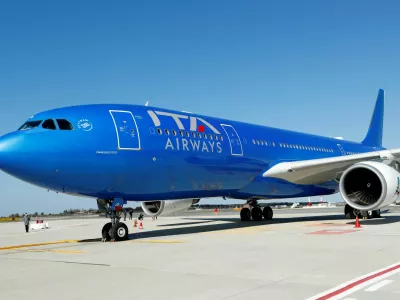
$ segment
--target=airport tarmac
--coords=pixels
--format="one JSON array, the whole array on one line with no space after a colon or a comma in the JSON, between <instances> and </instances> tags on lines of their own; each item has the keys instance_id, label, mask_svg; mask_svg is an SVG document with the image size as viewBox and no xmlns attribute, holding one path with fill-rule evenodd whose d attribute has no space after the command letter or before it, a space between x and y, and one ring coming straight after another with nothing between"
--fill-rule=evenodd
<instances>
[{"instance_id":1,"label":"airport tarmac","mask_svg":"<svg viewBox=\"0 0 400 300\"><path fill-rule=\"evenodd\" d=\"M354 221L343 219L343 208L331 209L283 209L275 210L274 220L266 222L240 222L237 212L232 211L215 213L206 211L187 212L171 217L160 217L154 221L145 216L142 229L133 226L133 220L126 221L130 231L130 241L100 243L100 230L108 220L104 218L49 220L50 228L25 234L23 223L0 223L0 283L1 299L109 299L114 297L120 299L227 299L231 300L248 299L367 299L400 299L400 259L398 255L400 247L400 208L392 206L382 219L360 220L362 228L354 228Z\"/></svg>"}]
</instances>

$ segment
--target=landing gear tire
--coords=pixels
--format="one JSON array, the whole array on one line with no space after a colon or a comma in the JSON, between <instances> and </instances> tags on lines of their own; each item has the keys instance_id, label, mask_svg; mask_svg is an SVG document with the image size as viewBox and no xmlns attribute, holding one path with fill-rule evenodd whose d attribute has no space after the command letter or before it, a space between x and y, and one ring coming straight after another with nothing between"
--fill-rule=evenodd
<instances>
[{"instance_id":1,"label":"landing gear tire","mask_svg":"<svg viewBox=\"0 0 400 300\"><path fill-rule=\"evenodd\" d=\"M356 214L353 208L351 207L347 204L345 206L345 218L348 219L354 219L356 218Z\"/></svg>"},{"instance_id":2,"label":"landing gear tire","mask_svg":"<svg viewBox=\"0 0 400 300\"><path fill-rule=\"evenodd\" d=\"M251 213L249 208L242 208L240 212L241 221L249 221L251 218Z\"/></svg>"},{"instance_id":3,"label":"landing gear tire","mask_svg":"<svg viewBox=\"0 0 400 300\"><path fill-rule=\"evenodd\" d=\"M252 218L255 221L262 221L263 216L262 211L260 207L254 207L251 212Z\"/></svg>"},{"instance_id":4,"label":"landing gear tire","mask_svg":"<svg viewBox=\"0 0 400 300\"><path fill-rule=\"evenodd\" d=\"M372 211L371 216L371 218L381 218L381 213L379 208L378 210L376 210Z\"/></svg>"},{"instance_id":5,"label":"landing gear tire","mask_svg":"<svg viewBox=\"0 0 400 300\"><path fill-rule=\"evenodd\" d=\"M365 220L367 219L371 219L371 213L370 215L369 211L361 211L359 215L359 219L361 215L361 218Z\"/></svg>"},{"instance_id":6,"label":"landing gear tire","mask_svg":"<svg viewBox=\"0 0 400 300\"><path fill-rule=\"evenodd\" d=\"M102 242L110 241L111 240L111 236L110 232L112 227L112 223L110 222L108 223L107 223L103 226L102 231Z\"/></svg>"},{"instance_id":7,"label":"landing gear tire","mask_svg":"<svg viewBox=\"0 0 400 300\"><path fill-rule=\"evenodd\" d=\"M353 214L355 213L349 213L351 212L345 214L345 216L346 219L354 219L357 217Z\"/></svg>"},{"instance_id":8,"label":"landing gear tire","mask_svg":"<svg viewBox=\"0 0 400 300\"><path fill-rule=\"evenodd\" d=\"M115 241L120 241L127 240L128 238L128 227L124 224L126 223L116 223L112 228L112 235Z\"/></svg>"},{"instance_id":9,"label":"landing gear tire","mask_svg":"<svg viewBox=\"0 0 400 300\"><path fill-rule=\"evenodd\" d=\"M267 206L265 207L264 207L263 211L263 215L265 220L271 220L273 217L273 211L271 207Z\"/></svg>"}]
</instances>

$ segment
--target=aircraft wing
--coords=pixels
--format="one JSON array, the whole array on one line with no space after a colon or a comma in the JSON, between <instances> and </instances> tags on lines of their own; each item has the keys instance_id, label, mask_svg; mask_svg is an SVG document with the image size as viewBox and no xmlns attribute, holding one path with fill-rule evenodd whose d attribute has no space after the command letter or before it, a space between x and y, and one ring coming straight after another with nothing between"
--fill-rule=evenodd
<instances>
[{"instance_id":1,"label":"aircraft wing","mask_svg":"<svg viewBox=\"0 0 400 300\"><path fill-rule=\"evenodd\" d=\"M317 184L332 180L339 179L342 173L349 167L357 162L374 160L377 161L384 161L388 164L392 163L400 159L400 149L394 149L390 150L384 150L351 155L347 155L336 157L298 161L288 162L282 162L278 163L265 172L263 173L263 177L270 177L282 179L297 184Z\"/></svg>"}]
</instances>

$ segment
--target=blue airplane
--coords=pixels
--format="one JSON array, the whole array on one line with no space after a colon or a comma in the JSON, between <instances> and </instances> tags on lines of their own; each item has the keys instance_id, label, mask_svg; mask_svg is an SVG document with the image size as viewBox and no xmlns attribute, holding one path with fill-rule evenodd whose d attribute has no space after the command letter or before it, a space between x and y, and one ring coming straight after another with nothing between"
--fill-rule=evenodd
<instances>
[{"instance_id":1,"label":"blue airplane","mask_svg":"<svg viewBox=\"0 0 400 300\"><path fill-rule=\"evenodd\" d=\"M34 185L50 190L71 195L96 198L98 206L103 208L111 219L102 229L103 241L128 239L128 228L123 222L119 222L121 209L129 201L140 201L145 213L152 216L177 212L186 209L204 197L220 197L245 200L246 204L240 212L241 221L269 219L273 218L273 210L268 206L261 208L257 200L279 199L327 195L339 192L347 204L344 212L348 219L370 212L370 217L380 217L380 209L394 202L399 196L400 174L398 170L397 160L400 156L400 149L388 150L382 147L382 137L384 106L384 90L379 90L377 99L367 135L361 143L291 131L177 111L141 105L87 105L59 108L39 113L27 120L18 130L0 137L0 169L13 176Z\"/></svg>"}]
</instances>

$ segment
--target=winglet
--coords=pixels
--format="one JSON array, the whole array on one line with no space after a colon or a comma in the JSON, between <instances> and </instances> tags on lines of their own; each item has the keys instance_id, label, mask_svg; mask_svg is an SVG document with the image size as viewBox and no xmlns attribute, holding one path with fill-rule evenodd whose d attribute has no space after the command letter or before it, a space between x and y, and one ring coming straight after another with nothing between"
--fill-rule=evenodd
<instances>
[{"instance_id":1,"label":"winglet","mask_svg":"<svg viewBox=\"0 0 400 300\"><path fill-rule=\"evenodd\" d=\"M382 145L383 126L384 112L384 89L379 89L379 90L374 110L367 135L361 143L366 146L381 147Z\"/></svg>"}]
</instances>

